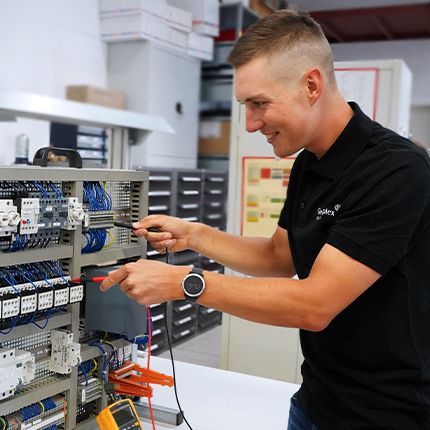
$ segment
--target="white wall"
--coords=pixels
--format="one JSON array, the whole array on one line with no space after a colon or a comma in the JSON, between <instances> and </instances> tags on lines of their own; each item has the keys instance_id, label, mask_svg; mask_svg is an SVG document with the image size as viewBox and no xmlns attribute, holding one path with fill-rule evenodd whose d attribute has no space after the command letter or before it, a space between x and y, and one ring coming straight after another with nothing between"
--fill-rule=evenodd
<instances>
[{"instance_id":1,"label":"white wall","mask_svg":"<svg viewBox=\"0 0 430 430\"><path fill-rule=\"evenodd\" d=\"M14 0L0 2L0 87L12 90L41 94L60 98L65 97L65 86L72 84L88 84L105 87L107 82L106 61L106 47L99 37L98 0ZM16 123L0 123L0 164L10 164L14 159L14 146L15 136L24 131L30 138L30 159L37 148L48 145L49 133L49 124L40 121L20 120Z\"/></svg>"}]
</instances>

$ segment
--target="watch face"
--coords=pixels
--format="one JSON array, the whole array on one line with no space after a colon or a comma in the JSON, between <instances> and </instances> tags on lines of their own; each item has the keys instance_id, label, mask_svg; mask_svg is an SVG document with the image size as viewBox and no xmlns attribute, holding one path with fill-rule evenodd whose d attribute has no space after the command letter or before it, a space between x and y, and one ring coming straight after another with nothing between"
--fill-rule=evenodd
<instances>
[{"instance_id":1,"label":"watch face","mask_svg":"<svg viewBox=\"0 0 430 430\"><path fill-rule=\"evenodd\" d=\"M194 274L188 274L184 281L184 288L187 294L191 296L199 295L203 289L204 287L204 282L200 275Z\"/></svg>"}]
</instances>

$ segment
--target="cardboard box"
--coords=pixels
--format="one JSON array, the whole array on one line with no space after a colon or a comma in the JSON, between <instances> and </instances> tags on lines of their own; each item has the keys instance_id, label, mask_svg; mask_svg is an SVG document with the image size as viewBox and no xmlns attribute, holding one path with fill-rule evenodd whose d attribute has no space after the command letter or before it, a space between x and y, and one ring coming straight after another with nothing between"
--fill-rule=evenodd
<instances>
[{"instance_id":1,"label":"cardboard box","mask_svg":"<svg viewBox=\"0 0 430 430\"><path fill-rule=\"evenodd\" d=\"M125 109L125 96L122 92L111 90L85 85L75 85L67 87L66 98L70 100L109 107L119 109Z\"/></svg>"},{"instance_id":2,"label":"cardboard box","mask_svg":"<svg viewBox=\"0 0 430 430\"><path fill-rule=\"evenodd\" d=\"M138 13L143 11L159 19L165 19L167 16L167 4L165 0L100 0L100 17L118 16Z\"/></svg>"},{"instance_id":3,"label":"cardboard box","mask_svg":"<svg viewBox=\"0 0 430 430\"><path fill-rule=\"evenodd\" d=\"M192 31L194 32L211 36L219 36L219 0L168 0L169 4L189 11L192 15Z\"/></svg>"},{"instance_id":4,"label":"cardboard box","mask_svg":"<svg viewBox=\"0 0 430 430\"><path fill-rule=\"evenodd\" d=\"M214 40L212 37L206 36L192 32L188 34L188 54L197 58L204 59L202 60L212 61L214 52Z\"/></svg>"},{"instance_id":5,"label":"cardboard box","mask_svg":"<svg viewBox=\"0 0 430 430\"><path fill-rule=\"evenodd\" d=\"M209 121L201 120L199 127L199 142L198 151L199 155L210 156L229 156L230 146L230 139L231 121Z\"/></svg>"},{"instance_id":6,"label":"cardboard box","mask_svg":"<svg viewBox=\"0 0 430 430\"><path fill-rule=\"evenodd\" d=\"M165 19L168 25L173 28L187 33L192 30L192 14L185 10L169 5L167 5L166 10L166 17Z\"/></svg>"},{"instance_id":7,"label":"cardboard box","mask_svg":"<svg viewBox=\"0 0 430 430\"><path fill-rule=\"evenodd\" d=\"M163 21L146 12L138 11L132 14L109 16L101 18L100 27L102 41L111 42L129 40L136 40L140 39L157 41L161 41L165 42L169 40L168 25Z\"/></svg>"},{"instance_id":8,"label":"cardboard box","mask_svg":"<svg viewBox=\"0 0 430 430\"><path fill-rule=\"evenodd\" d=\"M263 2L259 0L250 0L250 2L249 7L262 17L269 15L274 11L269 7Z\"/></svg>"}]
</instances>

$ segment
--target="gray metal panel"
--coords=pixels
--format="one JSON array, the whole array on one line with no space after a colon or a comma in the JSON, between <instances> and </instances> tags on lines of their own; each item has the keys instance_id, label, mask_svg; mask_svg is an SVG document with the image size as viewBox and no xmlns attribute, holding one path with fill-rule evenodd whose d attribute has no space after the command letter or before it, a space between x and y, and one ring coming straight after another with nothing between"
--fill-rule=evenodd
<instances>
[{"instance_id":1,"label":"gray metal panel","mask_svg":"<svg viewBox=\"0 0 430 430\"><path fill-rule=\"evenodd\" d=\"M15 327L9 334L0 336L0 341L4 342L26 336L42 332L43 331L50 330L61 327L65 326L71 323L72 317L70 312L58 315L51 316L49 320L45 329L40 329L35 325L29 324Z\"/></svg>"},{"instance_id":2,"label":"gray metal panel","mask_svg":"<svg viewBox=\"0 0 430 430\"><path fill-rule=\"evenodd\" d=\"M123 170L91 169L83 169L54 167L22 166L0 166L0 180L37 180L60 181L130 181L143 182L149 180L149 172L145 171Z\"/></svg>"},{"instance_id":3,"label":"gray metal panel","mask_svg":"<svg viewBox=\"0 0 430 430\"><path fill-rule=\"evenodd\" d=\"M69 390L70 386L70 379L66 379L52 378L46 385L42 385L36 389L20 394L16 395L9 400L1 403L1 414L6 415L14 412L24 407L41 400Z\"/></svg>"},{"instance_id":4,"label":"gray metal panel","mask_svg":"<svg viewBox=\"0 0 430 430\"><path fill-rule=\"evenodd\" d=\"M111 127L118 127L142 130L159 131L174 133L173 129L164 118L152 115L145 115L140 113L103 107L61 99L39 95L0 89L0 113L4 112L9 115L11 114L20 117L51 121L64 123L85 125L108 128Z\"/></svg>"},{"instance_id":5,"label":"gray metal panel","mask_svg":"<svg viewBox=\"0 0 430 430\"><path fill-rule=\"evenodd\" d=\"M101 356L101 352L100 352L99 348L92 346L87 346L89 347L85 347L81 348L81 357L83 362ZM109 341L109 344L113 345L116 349L122 348L129 344L130 343L123 339L116 339L118 340L113 340ZM106 349L106 351L110 353L112 350L110 346L108 345Z\"/></svg>"},{"instance_id":6,"label":"gray metal panel","mask_svg":"<svg viewBox=\"0 0 430 430\"><path fill-rule=\"evenodd\" d=\"M114 249L102 251L96 253L84 254L81 256L82 266L86 266L104 263L108 261L117 260L134 257L142 257L145 253L145 249L144 245L140 246L135 246L131 247Z\"/></svg>"},{"instance_id":7,"label":"gray metal panel","mask_svg":"<svg viewBox=\"0 0 430 430\"><path fill-rule=\"evenodd\" d=\"M58 245L52 248L43 248L25 251L20 251L8 253L2 252L0 262L0 267L13 265L17 265L35 262L68 258L72 257L73 253L73 247L68 245Z\"/></svg>"}]
</instances>

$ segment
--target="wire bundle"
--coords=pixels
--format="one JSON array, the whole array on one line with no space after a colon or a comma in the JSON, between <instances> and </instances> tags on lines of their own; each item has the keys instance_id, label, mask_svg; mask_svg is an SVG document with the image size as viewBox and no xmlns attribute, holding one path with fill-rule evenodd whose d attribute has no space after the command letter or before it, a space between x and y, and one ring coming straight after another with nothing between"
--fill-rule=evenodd
<instances>
[{"instance_id":1,"label":"wire bundle","mask_svg":"<svg viewBox=\"0 0 430 430\"><path fill-rule=\"evenodd\" d=\"M84 196L84 203L87 203L89 212L100 211L108 211L112 210L112 200L110 196L103 187L100 182L84 182L83 188ZM86 244L82 249L82 253L90 253L100 251L105 245L108 233L106 228L94 229L90 228L85 232L83 234L86 240Z\"/></svg>"},{"instance_id":2,"label":"wire bundle","mask_svg":"<svg viewBox=\"0 0 430 430\"><path fill-rule=\"evenodd\" d=\"M57 406L52 398L42 399L40 402L22 408L19 412L23 421L26 421L51 410L56 408Z\"/></svg>"},{"instance_id":3,"label":"wire bundle","mask_svg":"<svg viewBox=\"0 0 430 430\"><path fill-rule=\"evenodd\" d=\"M88 203L88 209L91 211L103 211L112 210L112 200L110 196L103 187L100 182L84 182L83 188L84 194L84 203Z\"/></svg>"}]
</instances>

